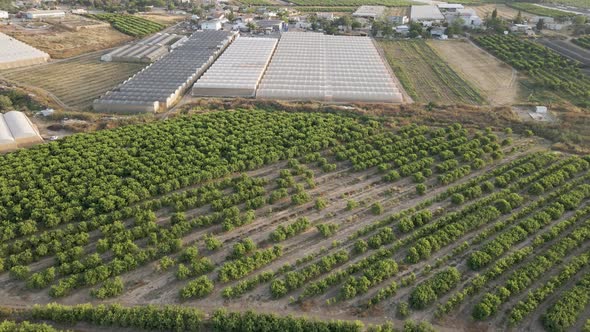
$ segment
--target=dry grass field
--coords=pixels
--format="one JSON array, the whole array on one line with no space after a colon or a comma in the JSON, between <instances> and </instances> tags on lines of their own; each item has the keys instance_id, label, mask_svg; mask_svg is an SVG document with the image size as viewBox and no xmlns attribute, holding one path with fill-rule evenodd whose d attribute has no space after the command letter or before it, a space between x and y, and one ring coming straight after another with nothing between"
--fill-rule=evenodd
<instances>
[{"instance_id":1,"label":"dry grass field","mask_svg":"<svg viewBox=\"0 0 590 332\"><path fill-rule=\"evenodd\" d=\"M518 10L507 6L503 4L483 4L485 5L471 6L466 6L466 8L474 9L479 17L484 18L488 15L490 16L495 8L498 12L498 16L505 19L512 20L517 16ZM528 18L533 16L531 13L522 12L523 18Z\"/></svg>"},{"instance_id":2,"label":"dry grass field","mask_svg":"<svg viewBox=\"0 0 590 332\"><path fill-rule=\"evenodd\" d=\"M24 86L29 86L42 89L52 94L67 107L74 110L83 110L89 108L93 100L144 68L144 64L108 62L101 62L100 57L104 52L94 52L82 56L38 66L9 70L0 72L0 77Z\"/></svg>"},{"instance_id":3,"label":"dry grass field","mask_svg":"<svg viewBox=\"0 0 590 332\"><path fill-rule=\"evenodd\" d=\"M518 83L517 72L508 65L470 43L465 41L437 41L433 40L427 42L442 58L446 62L457 72L477 87L486 98L489 104L494 105L510 105L518 101L519 91L520 87Z\"/></svg>"},{"instance_id":4,"label":"dry grass field","mask_svg":"<svg viewBox=\"0 0 590 332\"><path fill-rule=\"evenodd\" d=\"M48 27L40 29L23 27L19 25L0 25L0 31L26 43L47 53L54 59L63 59L99 50L110 48L132 40L131 37L117 31L111 27L105 27L103 22L92 21L99 25L104 27L93 28L83 28L78 31L68 29L56 22L47 22ZM67 21L69 25L76 26L83 23L80 21L90 21L92 20L79 18L79 24L73 19L79 16L72 16L73 18Z\"/></svg>"}]
</instances>

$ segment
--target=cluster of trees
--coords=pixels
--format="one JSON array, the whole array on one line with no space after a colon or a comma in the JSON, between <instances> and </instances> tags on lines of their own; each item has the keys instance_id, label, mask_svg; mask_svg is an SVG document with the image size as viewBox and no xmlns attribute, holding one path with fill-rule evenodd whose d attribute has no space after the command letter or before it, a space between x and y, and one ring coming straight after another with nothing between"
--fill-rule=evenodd
<instances>
[{"instance_id":1,"label":"cluster of trees","mask_svg":"<svg viewBox=\"0 0 590 332\"><path fill-rule=\"evenodd\" d=\"M246 238L234 244L232 250L231 254L230 259L238 259L243 257L251 253L258 248L256 244L252 239L248 238Z\"/></svg>"},{"instance_id":2,"label":"cluster of trees","mask_svg":"<svg viewBox=\"0 0 590 332\"><path fill-rule=\"evenodd\" d=\"M423 309L432 303L442 295L448 292L457 285L460 280L461 275L457 269L452 267L437 273L431 278L426 281L419 284L411 291L409 302L411 307L415 309Z\"/></svg>"},{"instance_id":3,"label":"cluster of trees","mask_svg":"<svg viewBox=\"0 0 590 332\"><path fill-rule=\"evenodd\" d=\"M369 238L367 243L369 247L373 249L377 249L386 244L388 244L392 243L395 239L395 235L393 229L389 227L386 227L382 228L375 234L370 237Z\"/></svg>"},{"instance_id":4,"label":"cluster of trees","mask_svg":"<svg viewBox=\"0 0 590 332\"><path fill-rule=\"evenodd\" d=\"M5 332L58 332L62 331L44 323L32 323L27 321L17 322L7 320L3 320L5 321L0 322L0 331Z\"/></svg>"},{"instance_id":5,"label":"cluster of trees","mask_svg":"<svg viewBox=\"0 0 590 332\"><path fill-rule=\"evenodd\" d=\"M336 232L338 228L338 224L332 223L326 223L322 224L317 224L316 227L322 236L326 238L332 236Z\"/></svg>"},{"instance_id":6,"label":"cluster of trees","mask_svg":"<svg viewBox=\"0 0 590 332\"><path fill-rule=\"evenodd\" d=\"M398 224L398 228L400 232L406 233L412 230L417 227L420 227L432 220L432 212L429 210L422 210L417 212L411 216L405 217L400 220Z\"/></svg>"},{"instance_id":7,"label":"cluster of trees","mask_svg":"<svg viewBox=\"0 0 590 332\"><path fill-rule=\"evenodd\" d=\"M480 249L473 252L469 257L467 263L471 269L477 270L485 266L508 250L514 245L524 240L552 221L560 218L564 212L564 208L560 201L569 199L566 197L579 197L579 194L586 198L590 196L590 186L586 185L582 185L568 193L560 196L557 201L551 204L545 209L523 220L507 231L499 235L493 240L487 243ZM581 204L580 199L576 203Z\"/></svg>"},{"instance_id":8,"label":"cluster of trees","mask_svg":"<svg viewBox=\"0 0 590 332\"><path fill-rule=\"evenodd\" d=\"M206 276L201 276L197 278L188 282L185 286L180 289L179 293L181 298L186 299L194 297L200 298L205 297L213 291L214 287L214 283Z\"/></svg>"},{"instance_id":9,"label":"cluster of trees","mask_svg":"<svg viewBox=\"0 0 590 332\"><path fill-rule=\"evenodd\" d=\"M505 36L501 35L489 35L476 38L474 42L491 52L499 58L517 69L525 71L534 78L539 85L548 89L564 93L581 101L582 105L586 105L588 97L590 94L590 79L583 74L578 67L576 62L569 59L539 44L510 35Z\"/></svg>"},{"instance_id":10,"label":"cluster of trees","mask_svg":"<svg viewBox=\"0 0 590 332\"><path fill-rule=\"evenodd\" d=\"M106 280L101 287L98 288L91 291L91 295L99 299L104 299L114 297L122 294L124 290L124 284L121 278L117 276L117 277L110 279Z\"/></svg>"},{"instance_id":11,"label":"cluster of trees","mask_svg":"<svg viewBox=\"0 0 590 332\"><path fill-rule=\"evenodd\" d=\"M405 260L409 263L415 263L423 259L430 257L432 253L451 243L470 230L497 219L502 214L494 207L486 204L488 200L480 200L459 213L452 213L438 220L437 225L431 224L434 228L439 225L445 225L431 234L420 238L409 249ZM490 198L494 195L488 197Z\"/></svg>"},{"instance_id":12,"label":"cluster of trees","mask_svg":"<svg viewBox=\"0 0 590 332\"><path fill-rule=\"evenodd\" d=\"M299 234L305 231L311 227L311 223L310 223L308 218L304 217L300 217L294 222L285 226L280 224L274 231L270 233L269 238L274 242L280 242Z\"/></svg>"},{"instance_id":13,"label":"cluster of trees","mask_svg":"<svg viewBox=\"0 0 590 332\"><path fill-rule=\"evenodd\" d=\"M68 306L55 303L51 303L43 306L39 305L32 306L31 314L32 318L38 320L46 320L66 324L75 324L79 322L85 322L96 325L102 326L131 327L148 330L177 331L201 331L204 316L202 312L190 307L172 306L168 305L162 306L149 305L145 306L125 307L119 304L103 305L94 306L90 304L83 304L72 306Z\"/></svg>"},{"instance_id":14,"label":"cluster of trees","mask_svg":"<svg viewBox=\"0 0 590 332\"><path fill-rule=\"evenodd\" d=\"M473 312L473 317L480 320L483 320L496 313L500 305L508 300L512 294L516 294L528 288L534 282L561 260L585 241L590 238L590 222L586 222L583 226L576 229L556 243L544 253L535 257L531 262L519 268L510 275L503 285L498 288L496 292L492 293L486 293L480 302L475 305Z\"/></svg>"},{"instance_id":15,"label":"cluster of trees","mask_svg":"<svg viewBox=\"0 0 590 332\"><path fill-rule=\"evenodd\" d=\"M278 258L282 255L282 248L279 246L275 246L271 248L255 251L252 255L243 257L239 259L227 262L223 264L219 271L218 277L221 282L225 282L243 277L245 275L269 263Z\"/></svg>"},{"instance_id":16,"label":"cluster of trees","mask_svg":"<svg viewBox=\"0 0 590 332\"><path fill-rule=\"evenodd\" d=\"M339 295L341 299L349 299L361 294L365 293L373 286L394 275L398 272L398 264L392 259L387 259L380 261L364 270L363 275L359 277L352 276L348 278L341 288Z\"/></svg>"},{"instance_id":17,"label":"cluster of trees","mask_svg":"<svg viewBox=\"0 0 590 332\"><path fill-rule=\"evenodd\" d=\"M532 312L546 299L556 291L564 284L572 278L583 268L587 266L590 261L590 254L583 254L577 257L576 257L563 267L559 274L551 278L541 286L534 290L528 293L527 297L523 300L519 301L511 310L509 314L509 320L511 325L515 325Z\"/></svg>"},{"instance_id":18,"label":"cluster of trees","mask_svg":"<svg viewBox=\"0 0 590 332\"><path fill-rule=\"evenodd\" d=\"M223 289L222 296L228 299L237 298L261 284L271 281L275 274L273 271L265 271L253 277L240 281L234 286L229 286Z\"/></svg>"},{"instance_id":19,"label":"cluster of trees","mask_svg":"<svg viewBox=\"0 0 590 332\"><path fill-rule=\"evenodd\" d=\"M385 287L379 289L379 290L370 300L369 298L368 304L369 306L373 306L379 303L385 299L395 295L396 294L399 287L396 281L392 281L390 284Z\"/></svg>"},{"instance_id":20,"label":"cluster of trees","mask_svg":"<svg viewBox=\"0 0 590 332\"><path fill-rule=\"evenodd\" d=\"M590 274L585 274L583 278L573 287L562 295L560 299L547 310L542 319L544 328L552 332L566 331L573 326L580 315L584 310L590 301Z\"/></svg>"},{"instance_id":21,"label":"cluster of trees","mask_svg":"<svg viewBox=\"0 0 590 332\"><path fill-rule=\"evenodd\" d=\"M438 177L439 182L446 185L447 184L451 183L463 177L471 172L471 166L469 165L463 165L463 166L453 169L443 174L440 174Z\"/></svg>"},{"instance_id":22,"label":"cluster of trees","mask_svg":"<svg viewBox=\"0 0 590 332\"><path fill-rule=\"evenodd\" d=\"M276 298L282 297L289 292L295 289L302 287L305 283L314 278L333 269L349 260L349 254L344 250L340 250L337 252L323 257L318 261L308 265L304 268L298 271L291 271L286 273L284 279L274 279L270 285L271 294Z\"/></svg>"}]
</instances>

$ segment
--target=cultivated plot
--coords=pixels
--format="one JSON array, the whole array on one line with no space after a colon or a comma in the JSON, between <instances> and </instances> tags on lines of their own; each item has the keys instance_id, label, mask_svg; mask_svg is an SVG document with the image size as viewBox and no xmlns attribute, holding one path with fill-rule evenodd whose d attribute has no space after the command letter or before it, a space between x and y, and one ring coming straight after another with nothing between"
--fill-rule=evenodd
<instances>
[{"instance_id":1,"label":"cultivated plot","mask_svg":"<svg viewBox=\"0 0 590 332\"><path fill-rule=\"evenodd\" d=\"M500 61L491 55L468 42L458 41L429 41L428 43L453 69L479 89L490 105L509 105L513 103L517 100L519 92L519 86L517 78L517 72L509 66Z\"/></svg>"},{"instance_id":2,"label":"cultivated plot","mask_svg":"<svg viewBox=\"0 0 590 332\"><path fill-rule=\"evenodd\" d=\"M390 66L408 94L417 102L430 102L482 104L485 100L477 89L458 74L424 41L386 41L378 43L383 49Z\"/></svg>"},{"instance_id":3,"label":"cultivated plot","mask_svg":"<svg viewBox=\"0 0 590 332\"><path fill-rule=\"evenodd\" d=\"M456 329L478 320L492 323L495 328L517 327L538 330L540 314L550 314L544 325L559 324L559 314L575 286L584 289L590 264L590 176L588 159L545 152L531 140L506 132L467 130L456 124L441 129L415 125L392 128L372 119L326 114L247 110L215 113L70 137L10 158L0 158L5 168L1 199L18 195L27 200L40 192L32 189L42 185L47 195L36 198L36 209L26 204L8 206L0 211L2 232L2 266L0 296L1 305L16 306L55 301L71 304L114 298L122 305L180 303L208 311L224 306L234 311L253 306L259 310L283 313L303 313L324 318L356 318L379 323L398 317L432 321ZM567 310L568 328L582 327L589 298ZM62 194L81 198L57 203ZM19 171L19 167L30 169L34 177ZM26 182L28 187L10 185Z\"/></svg>"},{"instance_id":4,"label":"cultivated plot","mask_svg":"<svg viewBox=\"0 0 590 332\"><path fill-rule=\"evenodd\" d=\"M68 107L77 110L87 109L95 99L141 70L146 64L129 63L101 62L100 58L103 53L94 53L40 66L4 71L0 71L0 77L27 86L37 87L47 91Z\"/></svg>"}]
</instances>

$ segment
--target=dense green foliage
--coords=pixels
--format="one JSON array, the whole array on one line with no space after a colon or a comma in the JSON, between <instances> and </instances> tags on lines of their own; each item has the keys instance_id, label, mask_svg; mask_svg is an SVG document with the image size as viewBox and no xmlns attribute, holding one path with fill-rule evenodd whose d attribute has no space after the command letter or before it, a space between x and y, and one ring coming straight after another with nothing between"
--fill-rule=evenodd
<instances>
[{"instance_id":1,"label":"dense green foliage","mask_svg":"<svg viewBox=\"0 0 590 332\"><path fill-rule=\"evenodd\" d=\"M566 292L563 293L561 298L553 305L549 308L543 318L543 325L548 331L557 332L568 331L575 323L579 316L590 302L590 274L586 274L576 285Z\"/></svg>"},{"instance_id":2,"label":"dense green foliage","mask_svg":"<svg viewBox=\"0 0 590 332\"><path fill-rule=\"evenodd\" d=\"M87 16L90 18L109 22L115 29L125 34L135 37L142 37L159 31L165 28L165 26L159 23L148 20L137 16L121 14L106 13L102 14L88 14Z\"/></svg>"},{"instance_id":3,"label":"dense green foliage","mask_svg":"<svg viewBox=\"0 0 590 332\"><path fill-rule=\"evenodd\" d=\"M461 275L457 269L451 267L434 275L432 278L416 286L411 292L409 302L411 307L417 309L422 309L432 303L438 298L448 292L457 285L460 279Z\"/></svg>"},{"instance_id":4,"label":"dense green foliage","mask_svg":"<svg viewBox=\"0 0 590 332\"><path fill-rule=\"evenodd\" d=\"M27 321L19 322L15 322L6 320L1 322L0 323L0 332L53 332L66 331L62 330L59 330L49 325L45 324L31 323Z\"/></svg>"},{"instance_id":5,"label":"dense green foliage","mask_svg":"<svg viewBox=\"0 0 590 332\"><path fill-rule=\"evenodd\" d=\"M527 72L535 81L540 86L564 95L583 106L589 106L590 94L590 78L582 72L580 70L577 63L539 44L510 35L505 36L501 35L488 35L475 38L476 43L515 68Z\"/></svg>"}]
</instances>

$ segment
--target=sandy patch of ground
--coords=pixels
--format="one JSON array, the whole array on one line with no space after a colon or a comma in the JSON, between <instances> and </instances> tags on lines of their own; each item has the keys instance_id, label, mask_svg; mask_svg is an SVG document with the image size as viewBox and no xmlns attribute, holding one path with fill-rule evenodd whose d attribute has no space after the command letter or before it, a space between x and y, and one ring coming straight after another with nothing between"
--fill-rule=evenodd
<instances>
[{"instance_id":1,"label":"sandy patch of ground","mask_svg":"<svg viewBox=\"0 0 590 332\"><path fill-rule=\"evenodd\" d=\"M518 94L517 73L512 68L470 43L463 41L433 41L429 41L429 43L449 65L481 90L486 96L489 103L493 105L508 105L514 103L517 99Z\"/></svg>"}]
</instances>

